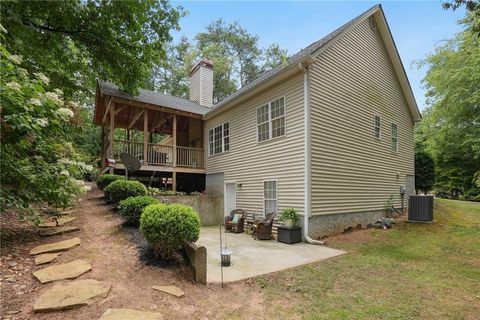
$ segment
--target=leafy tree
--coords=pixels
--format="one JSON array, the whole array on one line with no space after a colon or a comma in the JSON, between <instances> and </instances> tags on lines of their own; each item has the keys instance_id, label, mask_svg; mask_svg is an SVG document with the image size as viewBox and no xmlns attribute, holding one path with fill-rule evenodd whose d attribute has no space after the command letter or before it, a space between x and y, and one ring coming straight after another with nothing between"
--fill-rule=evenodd
<instances>
[{"instance_id":1,"label":"leafy tree","mask_svg":"<svg viewBox=\"0 0 480 320\"><path fill-rule=\"evenodd\" d=\"M173 9L166 0L150 0L140 1L67 0L63 1L2 1L1 12L2 25L9 31L5 39L5 45L9 50L25 57L21 66L31 72L44 72L51 81L51 86L61 88L67 97L82 94L90 95L95 85L95 78L99 77L106 80L112 80L126 91L135 93L139 87L144 86L149 78L152 65L165 58L164 44L171 40L170 30L178 28L178 20L182 14L181 9Z\"/></svg>"},{"instance_id":2,"label":"leafy tree","mask_svg":"<svg viewBox=\"0 0 480 320\"><path fill-rule=\"evenodd\" d=\"M446 1L442 3L442 7L446 10L450 9L455 10L463 6L471 13L466 19L471 20L470 23L469 29L473 32L478 36L480 36L480 2L477 0L449 0L451 1Z\"/></svg>"},{"instance_id":3,"label":"leafy tree","mask_svg":"<svg viewBox=\"0 0 480 320\"><path fill-rule=\"evenodd\" d=\"M28 208L33 203L46 203L51 206L64 208L70 205L83 190L83 182L76 179L82 178L85 173L93 168L82 162L72 143L73 137L78 131L78 104L63 99L63 91L56 89L48 92L45 88L49 85L50 79L41 73L30 74L26 69L19 67L22 61L22 57L18 55L12 55L4 46L0 46L0 62L2 73L0 84L0 94L2 98L1 119L2 143L0 169L0 177L2 184L0 191L0 203L1 211L8 207Z\"/></svg>"},{"instance_id":4,"label":"leafy tree","mask_svg":"<svg viewBox=\"0 0 480 320\"><path fill-rule=\"evenodd\" d=\"M153 68L150 88L153 90L179 97L188 98L188 74L192 58L190 57L191 45L187 37L182 37L177 44L171 43L167 46L166 53L166 58L156 65Z\"/></svg>"},{"instance_id":5,"label":"leafy tree","mask_svg":"<svg viewBox=\"0 0 480 320\"><path fill-rule=\"evenodd\" d=\"M435 166L433 158L427 153L422 151L417 151L415 154L415 185L416 193L422 192L426 194L431 190L434 184L435 180Z\"/></svg>"},{"instance_id":6,"label":"leafy tree","mask_svg":"<svg viewBox=\"0 0 480 320\"><path fill-rule=\"evenodd\" d=\"M476 0L451 0L449 1L443 1L442 5L444 9L450 9L455 10L459 8L464 5L465 6L467 10L473 11L479 8L480 8L480 3Z\"/></svg>"},{"instance_id":7,"label":"leafy tree","mask_svg":"<svg viewBox=\"0 0 480 320\"><path fill-rule=\"evenodd\" d=\"M261 73L286 61L287 51L280 48L277 44L273 44L265 49L260 48L258 43L259 37L251 34L237 22L228 24L220 18L207 26L206 31L197 33L192 43L186 37L182 37L179 42L170 44L167 50L167 59L153 69L152 79L153 87L158 91L184 97L188 96L188 75L195 62L203 58L213 61L214 67L214 103L217 103L258 77Z\"/></svg>"},{"instance_id":8,"label":"leafy tree","mask_svg":"<svg viewBox=\"0 0 480 320\"><path fill-rule=\"evenodd\" d=\"M275 67L278 65L283 64L285 63L288 57L287 50L281 49L279 45L275 43L270 45L267 49L265 49L263 70L265 71Z\"/></svg>"},{"instance_id":9,"label":"leafy tree","mask_svg":"<svg viewBox=\"0 0 480 320\"><path fill-rule=\"evenodd\" d=\"M480 168L480 43L480 39L470 27L479 23L479 17L469 12L463 22L466 29L451 40L436 49L435 53L427 57L423 63L428 66L428 71L424 80L427 90L427 100L428 106L422 121L417 129L417 146L424 148L433 156L436 166L436 191L454 198L467 192L474 187L473 182L474 175Z\"/></svg>"}]
</instances>

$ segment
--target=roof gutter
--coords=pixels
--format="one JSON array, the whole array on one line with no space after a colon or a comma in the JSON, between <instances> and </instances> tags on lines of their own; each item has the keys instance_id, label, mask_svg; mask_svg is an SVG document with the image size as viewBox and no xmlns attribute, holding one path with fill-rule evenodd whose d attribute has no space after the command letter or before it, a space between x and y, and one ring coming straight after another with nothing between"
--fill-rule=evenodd
<instances>
[{"instance_id":1,"label":"roof gutter","mask_svg":"<svg viewBox=\"0 0 480 320\"><path fill-rule=\"evenodd\" d=\"M311 124L310 117L310 65L315 60L308 55L308 58L298 64L299 68L303 71L304 77L304 220L304 239L311 244L322 245L326 244L323 241L315 240L309 237L309 220L311 212L311 164L311 132L310 128Z\"/></svg>"}]
</instances>

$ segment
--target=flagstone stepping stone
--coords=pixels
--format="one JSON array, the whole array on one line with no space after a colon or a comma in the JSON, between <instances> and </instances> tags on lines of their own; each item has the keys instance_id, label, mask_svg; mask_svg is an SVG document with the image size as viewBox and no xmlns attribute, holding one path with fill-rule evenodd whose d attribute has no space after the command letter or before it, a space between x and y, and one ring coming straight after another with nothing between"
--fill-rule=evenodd
<instances>
[{"instance_id":1,"label":"flagstone stepping stone","mask_svg":"<svg viewBox=\"0 0 480 320\"><path fill-rule=\"evenodd\" d=\"M178 298L184 296L184 292L179 288L174 286L152 286L152 289L164 292L175 296Z\"/></svg>"},{"instance_id":2,"label":"flagstone stepping stone","mask_svg":"<svg viewBox=\"0 0 480 320\"><path fill-rule=\"evenodd\" d=\"M62 226L77 219L77 217L73 216L64 216L57 219L58 225L58 226ZM47 221L49 222L45 222L38 225L38 227L43 228L53 227L57 227L57 225L55 221Z\"/></svg>"},{"instance_id":3,"label":"flagstone stepping stone","mask_svg":"<svg viewBox=\"0 0 480 320\"><path fill-rule=\"evenodd\" d=\"M81 239L77 237L55 243L40 245L35 247L30 250L30 255L35 255L45 253L52 253L57 252L66 251L76 246L79 246L81 242Z\"/></svg>"},{"instance_id":4,"label":"flagstone stepping stone","mask_svg":"<svg viewBox=\"0 0 480 320\"><path fill-rule=\"evenodd\" d=\"M44 264L49 263L56 260L60 254L58 253L46 253L38 255L35 258L35 265L40 265Z\"/></svg>"},{"instance_id":5,"label":"flagstone stepping stone","mask_svg":"<svg viewBox=\"0 0 480 320\"><path fill-rule=\"evenodd\" d=\"M33 274L41 283L45 283L57 280L68 279L73 279L91 270L91 266L89 262L84 260L76 260L71 262L63 264L51 266L35 272Z\"/></svg>"},{"instance_id":6,"label":"flagstone stepping stone","mask_svg":"<svg viewBox=\"0 0 480 320\"><path fill-rule=\"evenodd\" d=\"M143 320L159 320L164 318L160 313L154 312L149 312L141 311L130 309L107 309L105 313L101 317L99 320L124 320L128 319Z\"/></svg>"},{"instance_id":7,"label":"flagstone stepping stone","mask_svg":"<svg viewBox=\"0 0 480 320\"><path fill-rule=\"evenodd\" d=\"M59 311L69 309L86 305L92 302L94 298L99 297L106 298L111 288L110 283L89 279L77 280L64 284L58 284L49 289L36 300L33 308L34 312L44 312Z\"/></svg>"},{"instance_id":8,"label":"flagstone stepping stone","mask_svg":"<svg viewBox=\"0 0 480 320\"><path fill-rule=\"evenodd\" d=\"M78 231L81 229L78 227L66 226L62 226L64 227L45 228L43 228L39 230L39 234L42 236L49 236L67 233Z\"/></svg>"}]
</instances>

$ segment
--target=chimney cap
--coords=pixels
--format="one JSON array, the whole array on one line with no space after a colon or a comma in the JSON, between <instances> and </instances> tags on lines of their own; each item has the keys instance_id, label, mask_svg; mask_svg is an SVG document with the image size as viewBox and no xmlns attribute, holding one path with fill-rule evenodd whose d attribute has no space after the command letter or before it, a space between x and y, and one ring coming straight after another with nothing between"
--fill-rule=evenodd
<instances>
[{"instance_id":1,"label":"chimney cap","mask_svg":"<svg viewBox=\"0 0 480 320\"><path fill-rule=\"evenodd\" d=\"M206 59L201 59L201 60L197 62L193 68L191 70L189 74L190 77L193 73L194 73L201 67L205 67L209 69L213 69L213 61Z\"/></svg>"}]
</instances>

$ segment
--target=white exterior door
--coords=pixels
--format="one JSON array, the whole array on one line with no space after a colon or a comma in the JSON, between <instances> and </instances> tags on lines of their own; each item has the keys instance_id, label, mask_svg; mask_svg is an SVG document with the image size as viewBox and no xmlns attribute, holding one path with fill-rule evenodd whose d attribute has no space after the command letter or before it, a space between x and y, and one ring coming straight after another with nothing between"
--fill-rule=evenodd
<instances>
[{"instance_id":1,"label":"white exterior door","mask_svg":"<svg viewBox=\"0 0 480 320\"><path fill-rule=\"evenodd\" d=\"M224 210L225 215L226 215L236 208L236 194L235 183L225 183L224 204Z\"/></svg>"}]
</instances>

